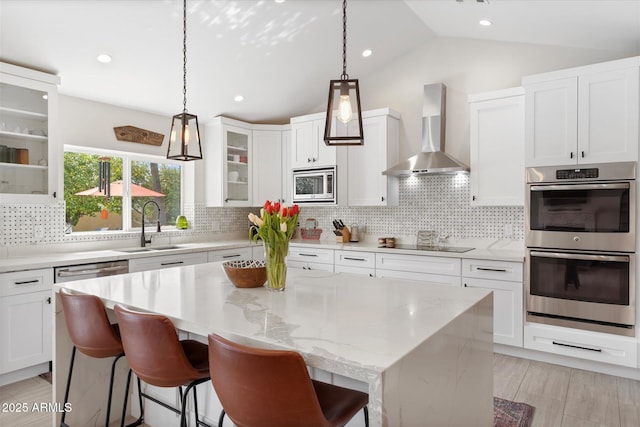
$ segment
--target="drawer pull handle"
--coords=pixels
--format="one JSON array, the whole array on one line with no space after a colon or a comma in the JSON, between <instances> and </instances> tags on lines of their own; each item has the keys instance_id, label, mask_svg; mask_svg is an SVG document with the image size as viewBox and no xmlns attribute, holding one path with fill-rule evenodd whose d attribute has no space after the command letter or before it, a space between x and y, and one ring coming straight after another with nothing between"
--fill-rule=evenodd
<instances>
[{"instance_id":1,"label":"drawer pull handle","mask_svg":"<svg viewBox=\"0 0 640 427\"><path fill-rule=\"evenodd\" d=\"M349 257L344 257L343 259L347 260L358 261L365 261L367 260L363 258Z\"/></svg>"},{"instance_id":2,"label":"drawer pull handle","mask_svg":"<svg viewBox=\"0 0 640 427\"><path fill-rule=\"evenodd\" d=\"M176 265L184 264L184 261L178 261L174 262L170 262L162 263L159 265L163 266Z\"/></svg>"},{"instance_id":3,"label":"drawer pull handle","mask_svg":"<svg viewBox=\"0 0 640 427\"><path fill-rule=\"evenodd\" d=\"M316 254L311 254L301 253L298 255L302 256L313 257L318 257L318 255Z\"/></svg>"},{"instance_id":4,"label":"drawer pull handle","mask_svg":"<svg viewBox=\"0 0 640 427\"><path fill-rule=\"evenodd\" d=\"M596 348L592 348L575 345L568 344L554 341L552 341L552 344L555 345L573 348L579 349L592 351L595 352L602 352L602 349Z\"/></svg>"},{"instance_id":5,"label":"drawer pull handle","mask_svg":"<svg viewBox=\"0 0 640 427\"><path fill-rule=\"evenodd\" d=\"M238 254L235 254L231 255L223 255L222 258L225 259L237 257L239 257L242 255Z\"/></svg>"},{"instance_id":6,"label":"drawer pull handle","mask_svg":"<svg viewBox=\"0 0 640 427\"><path fill-rule=\"evenodd\" d=\"M40 279L32 279L34 280L17 281L13 283L16 285L23 285L28 284L39 283L40 281Z\"/></svg>"},{"instance_id":7,"label":"drawer pull handle","mask_svg":"<svg viewBox=\"0 0 640 427\"><path fill-rule=\"evenodd\" d=\"M476 269L482 271L499 272L507 272L507 270L505 269L494 268L480 267L476 267Z\"/></svg>"}]
</instances>

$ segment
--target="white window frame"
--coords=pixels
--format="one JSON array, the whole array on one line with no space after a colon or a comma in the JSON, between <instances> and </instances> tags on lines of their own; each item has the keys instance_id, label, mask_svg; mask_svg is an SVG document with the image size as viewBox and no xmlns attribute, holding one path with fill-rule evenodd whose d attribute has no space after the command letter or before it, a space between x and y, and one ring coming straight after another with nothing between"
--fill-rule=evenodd
<instances>
[{"instance_id":1,"label":"white window frame","mask_svg":"<svg viewBox=\"0 0 640 427\"><path fill-rule=\"evenodd\" d=\"M123 159L122 176L123 183L122 218L122 230L116 230L105 233L104 231L78 231L71 234L87 234L106 235L120 232L124 233L139 232L140 228L132 228L131 210L132 206L131 199L131 161L163 163L176 165L180 166L180 211L184 211L185 200L189 198L186 193L187 188L186 181L189 177L193 182L194 168L191 162L184 162L167 159L161 156L121 151L72 145L65 144L63 148L63 161L61 185L63 196L64 194L64 152L74 152L92 155L108 156L119 157ZM163 231L176 230L175 225L163 225Z\"/></svg>"}]
</instances>

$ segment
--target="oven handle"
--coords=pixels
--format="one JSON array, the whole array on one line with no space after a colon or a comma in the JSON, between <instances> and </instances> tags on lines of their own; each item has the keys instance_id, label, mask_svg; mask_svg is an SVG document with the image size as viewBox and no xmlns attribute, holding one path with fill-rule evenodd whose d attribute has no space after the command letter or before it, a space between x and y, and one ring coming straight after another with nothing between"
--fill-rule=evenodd
<instances>
[{"instance_id":1,"label":"oven handle","mask_svg":"<svg viewBox=\"0 0 640 427\"><path fill-rule=\"evenodd\" d=\"M569 184L553 185L530 185L530 191L536 191L559 190L587 190L610 189L629 189L630 187L629 183L602 183L598 184L577 184L573 185Z\"/></svg>"},{"instance_id":2,"label":"oven handle","mask_svg":"<svg viewBox=\"0 0 640 427\"><path fill-rule=\"evenodd\" d=\"M584 254L545 252L532 251L530 254L532 256L552 258L569 259L585 260L606 261L621 262L625 262L629 263L629 257L627 256L596 255L590 255Z\"/></svg>"}]
</instances>

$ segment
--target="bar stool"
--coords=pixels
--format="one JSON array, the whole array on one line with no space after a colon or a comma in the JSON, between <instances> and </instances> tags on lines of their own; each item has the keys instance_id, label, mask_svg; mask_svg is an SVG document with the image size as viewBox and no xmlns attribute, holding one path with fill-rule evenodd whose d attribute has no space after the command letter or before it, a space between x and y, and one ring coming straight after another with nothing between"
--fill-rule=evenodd
<instances>
[{"instance_id":1,"label":"bar stool","mask_svg":"<svg viewBox=\"0 0 640 427\"><path fill-rule=\"evenodd\" d=\"M248 347L234 343L215 334L210 334L208 338L209 346L209 362L212 384L224 409L220 416L218 427L222 427L225 412L238 427L335 427L345 425L360 409L364 410L365 426L369 425L367 405L368 394L313 380L309 376L305 362L299 353L292 351L270 350Z\"/></svg>"},{"instance_id":2,"label":"bar stool","mask_svg":"<svg viewBox=\"0 0 640 427\"><path fill-rule=\"evenodd\" d=\"M138 378L139 401L142 407L142 398L144 397L180 415L180 426L186 426L186 404L189 391L193 389L194 406L197 425L208 425L199 420L196 390L195 386L209 380L208 346L193 340L179 340L174 326L168 318L159 314L136 312L117 304L114 309L119 324L123 346L131 369ZM180 410L166 404L142 392L140 385L141 379L148 384L159 387L179 387L181 402ZM127 380L127 393L128 393L131 371ZM126 412L126 402L122 414ZM143 418L141 410L140 423ZM182 391L184 384L187 388Z\"/></svg>"},{"instance_id":3,"label":"bar stool","mask_svg":"<svg viewBox=\"0 0 640 427\"><path fill-rule=\"evenodd\" d=\"M116 363L124 355L118 325L110 323L103 303L97 296L71 293L68 289L61 289L59 293L65 317L66 326L73 345L64 399L64 406L68 401L69 393L75 358L76 350L88 356L95 358L101 358L114 357L111 369L105 426L109 424L113 385ZM69 427L65 422L66 411L62 413L60 426Z\"/></svg>"}]
</instances>

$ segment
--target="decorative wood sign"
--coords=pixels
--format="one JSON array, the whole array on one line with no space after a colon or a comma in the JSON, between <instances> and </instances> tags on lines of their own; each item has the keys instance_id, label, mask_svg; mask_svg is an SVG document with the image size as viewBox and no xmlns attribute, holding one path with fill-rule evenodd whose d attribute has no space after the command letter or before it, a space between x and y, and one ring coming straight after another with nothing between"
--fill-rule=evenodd
<instances>
[{"instance_id":1,"label":"decorative wood sign","mask_svg":"<svg viewBox=\"0 0 640 427\"><path fill-rule=\"evenodd\" d=\"M115 127L114 130L117 140L158 146L162 145L164 135L162 134L139 128L132 126L124 126L120 127Z\"/></svg>"}]
</instances>

